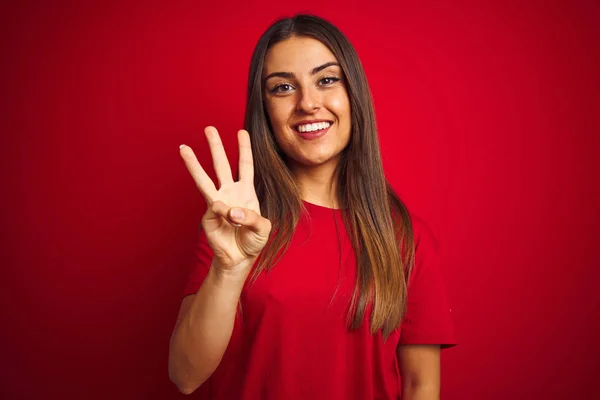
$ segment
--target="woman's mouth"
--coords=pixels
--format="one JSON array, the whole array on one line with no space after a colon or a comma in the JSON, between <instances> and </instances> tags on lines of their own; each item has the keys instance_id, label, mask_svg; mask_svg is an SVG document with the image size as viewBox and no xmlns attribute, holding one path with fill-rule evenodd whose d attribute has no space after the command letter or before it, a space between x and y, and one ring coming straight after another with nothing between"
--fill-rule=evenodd
<instances>
[{"instance_id":1,"label":"woman's mouth","mask_svg":"<svg viewBox=\"0 0 600 400\"><path fill-rule=\"evenodd\" d=\"M321 137L326 134L330 127L331 127L332 123L328 121L321 121L323 122L308 123L296 125L293 129L296 134L302 138L308 140L313 140Z\"/></svg>"}]
</instances>

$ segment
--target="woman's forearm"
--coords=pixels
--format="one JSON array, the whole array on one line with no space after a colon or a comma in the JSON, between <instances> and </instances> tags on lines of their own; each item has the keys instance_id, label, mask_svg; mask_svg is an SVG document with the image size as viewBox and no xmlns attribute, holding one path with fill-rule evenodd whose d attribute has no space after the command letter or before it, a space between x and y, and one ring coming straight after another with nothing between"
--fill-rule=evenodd
<instances>
[{"instance_id":1,"label":"woman's forearm","mask_svg":"<svg viewBox=\"0 0 600 400\"><path fill-rule=\"evenodd\" d=\"M179 322L175 328L170 341L169 358L169 377L177 386L181 392L187 394L191 393L207 380L218 366L229 343L232 333L239 300L247 274L236 274L224 272L213 265L193 300L188 311Z\"/></svg>"},{"instance_id":2,"label":"woman's forearm","mask_svg":"<svg viewBox=\"0 0 600 400\"><path fill-rule=\"evenodd\" d=\"M403 385L402 396L402 400L440 400L440 393L439 386L431 385L430 386L424 385Z\"/></svg>"},{"instance_id":3,"label":"woman's forearm","mask_svg":"<svg viewBox=\"0 0 600 400\"><path fill-rule=\"evenodd\" d=\"M400 345L397 351L398 360L400 368L400 373L402 381L402 400L438 400L440 397L440 345Z\"/></svg>"}]
</instances>

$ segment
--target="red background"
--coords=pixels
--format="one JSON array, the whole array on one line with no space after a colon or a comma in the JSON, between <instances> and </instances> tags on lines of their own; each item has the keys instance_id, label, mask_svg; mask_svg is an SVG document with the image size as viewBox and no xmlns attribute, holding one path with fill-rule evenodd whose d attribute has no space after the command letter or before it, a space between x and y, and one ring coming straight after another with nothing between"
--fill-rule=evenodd
<instances>
[{"instance_id":1,"label":"red background","mask_svg":"<svg viewBox=\"0 0 600 400\"><path fill-rule=\"evenodd\" d=\"M167 375L168 341L177 313L204 204L177 153L180 142L191 145L210 169L210 158L201 129L214 124L223 135L231 160L236 164L235 131L242 127L248 61L258 37L274 18L302 11L317 13L337 24L357 47L372 87L378 118L386 173L410 207L428 221L439 239L460 345L443 352L443 399L576 399L593 397L600 368L598 337L600 258L597 252L600 196L598 188L599 39L600 7L592 1L559 3L395 2L389 4L277 1L231 4L227 2L162 4L145 2L22 2L4 3L1 15L1 65L2 303L0 396L4 399L54 398L71 399L164 399L181 397Z\"/></svg>"}]
</instances>

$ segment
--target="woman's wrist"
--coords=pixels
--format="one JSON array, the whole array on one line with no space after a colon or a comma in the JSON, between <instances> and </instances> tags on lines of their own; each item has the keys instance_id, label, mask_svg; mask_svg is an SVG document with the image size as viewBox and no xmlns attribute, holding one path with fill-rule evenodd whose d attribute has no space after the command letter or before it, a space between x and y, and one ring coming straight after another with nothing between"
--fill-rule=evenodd
<instances>
[{"instance_id":1,"label":"woman's wrist","mask_svg":"<svg viewBox=\"0 0 600 400\"><path fill-rule=\"evenodd\" d=\"M243 285L254 263L255 259L245 260L233 267L227 268L221 268L217 260L213 259L209 272L215 280L216 283L227 286L234 285L244 286Z\"/></svg>"}]
</instances>

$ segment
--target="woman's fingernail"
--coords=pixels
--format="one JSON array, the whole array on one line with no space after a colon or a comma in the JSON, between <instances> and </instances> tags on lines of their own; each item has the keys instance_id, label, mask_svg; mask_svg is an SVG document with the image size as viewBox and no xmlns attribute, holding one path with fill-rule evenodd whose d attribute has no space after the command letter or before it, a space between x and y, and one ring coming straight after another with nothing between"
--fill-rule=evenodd
<instances>
[{"instance_id":1,"label":"woman's fingernail","mask_svg":"<svg viewBox=\"0 0 600 400\"><path fill-rule=\"evenodd\" d=\"M232 218L236 220L243 220L244 216L244 212L240 209L232 209L231 214Z\"/></svg>"},{"instance_id":2,"label":"woman's fingernail","mask_svg":"<svg viewBox=\"0 0 600 400\"><path fill-rule=\"evenodd\" d=\"M185 146L185 144L181 144L179 147L179 149L180 149Z\"/></svg>"}]
</instances>

